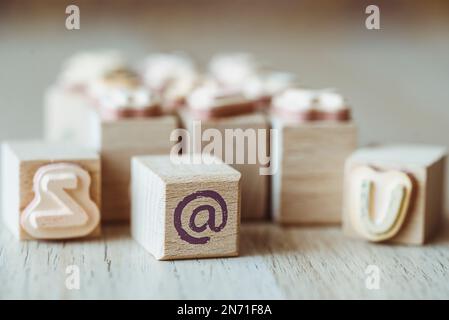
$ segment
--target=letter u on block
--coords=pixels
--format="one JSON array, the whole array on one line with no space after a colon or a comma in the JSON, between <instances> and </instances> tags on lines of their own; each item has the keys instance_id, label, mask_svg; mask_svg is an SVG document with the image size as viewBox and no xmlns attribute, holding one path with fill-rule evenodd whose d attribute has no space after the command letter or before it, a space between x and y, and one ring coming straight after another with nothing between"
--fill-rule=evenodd
<instances>
[{"instance_id":1,"label":"letter u on block","mask_svg":"<svg viewBox=\"0 0 449 320\"><path fill-rule=\"evenodd\" d=\"M390 239L398 233L402 226L410 206L413 184L411 178L404 172L396 170L392 170L384 172L377 171L367 166L362 166L354 169L351 174L350 189L351 198L350 209L350 216L352 224L359 234L370 241L382 241Z\"/></svg>"},{"instance_id":2,"label":"letter u on block","mask_svg":"<svg viewBox=\"0 0 449 320\"><path fill-rule=\"evenodd\" d=\"M37 239L60 239L80 237L86 236L96 228L100 220L100 214L97 206L90 197L90 192L91 178L88 172L77 165L71 164L61 163L47 165L38 169L34 177L33 185L35 197L23 212L20 221L23 228L28 234Z\"/></svg>"}]
</instances>

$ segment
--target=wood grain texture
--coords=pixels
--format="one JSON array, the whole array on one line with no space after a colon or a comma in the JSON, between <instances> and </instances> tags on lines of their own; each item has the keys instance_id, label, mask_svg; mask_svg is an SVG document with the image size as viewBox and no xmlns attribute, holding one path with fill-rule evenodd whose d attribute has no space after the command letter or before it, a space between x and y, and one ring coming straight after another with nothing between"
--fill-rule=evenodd
<instances>
[{"instance_id":1,"label":"wood grain texture","mask_svg":"<svg viewBox=\"0 0 449 320\"><path fill-rule=\"evenodd\" d=\"M93 150L61 143L51 143L39 141L17 141L4 143L2 147L2 207L3 219L18 239L33 239L22 229L19 219L24 209L28 206L35 196L33 183L35 174L39 168L48 164L63 163L68 163L77 165L88 172L91 178L90 193L90 197L97 207L101 210L101 179L100 175L101 167L101 163L99 155ZM95 229L89 236L98 236L100 233L100 224Z\"/></svg>"},{"instance_id":2,"label":"wood grain texture","mask_svg":"<svg viewBox=\"0 0 449 320\"><path fill-rule=\"evenodd\" d=\"M238 255L240 216L240 173L222 162L215 164L173 164L169 156L144 156L132 158L132 194L131 227L133 238L158 259L163 260L233 256ZM178 159L187 159L187 155Z\"/></svg>"},{"instance_id":3,"label":"wood grain texture","mask_svg":"<svg viewBox=\"0 0 449 320\"><path fill-rule=\"evenodd\" d=\"M348 159L345 165L345 170L343 206L343 229L348 236L359 237L349 218L349 206L353 196L358 196L349 191L349 186L352 170L359 166L369 165L380 170L400 170L410 175L414 184L414 192L411 199L411 204L403 225L397 235L390 239L391 242L420 245L426 242L437 228L444 213L444 187L446 151L444 147L425 145L390 145L362 148L353 153Z\"/></svg>"},{"instance_id":4,"label":"wood grain texture","mask_svg":"<svg viewBox=\"0 0 449 320\"><path fill-rule=\"evenodd\" d=\"M262 220L268 218L269 204L269 192L270 176L260 174L259 170L261 166L258 158L255 164L250 164L246 163L242 164L235 163L230 165L242 174L241 182L242 194L242 201L241 206L242 220ZM225 137L225 129L242 129L244 132L246 129L263 130L269 129L269 125L266 116L260 113L213 119L201 120L201 134L206 130L210 128L214 128L220 131L223 137ZM179 113L183 127L193 134L194 130L193 121L196 120L188 110L181 110ZM222 141L223 149L227 143L231 149L233 147L233 154L236 155L235 146L230 146L235 141ZM265 145L268 151L269 140L269 136L266 141L258 142ZM211 142L209 141L203 141L200 146L203 148ZM226 156L224 151L221 158Z\"/></svg>"},{"instance_id":5,"label":"wood grain texture","mask_svg":"<svg viewBox=\"0 0 449 320\"><path fill-rule=\"evenodd\" d=\"M0 236L0 298L51 299L261 299L368 299L449 298L449 225L429 244L420 248L397 245L374 244L346 239L338 227L296 227L282 228L274 224L242 224L240 257L199 260L157 261L130 237L128 226L114 225L104 227L102 238L83 241L51 242L18 242L1 224ZM365 285L366 278L365 271L368 265L377 265L380 269L380 290L368 290ZM77 265L80 270L80 290L68 290L65 285L68 265Z\"/></svg>"},{"instance_id":6,"label":"wood grain texture","mask_svg":"<svg viewBox=\"0 0 449 320\"><path fill-rule=\"evenodd\" d=\"M277 117L272 116L272 125L279 133L276 141L273 142L274 158L279 171L273 176L272 189L272 209L275 220L283 224L324 224L339 223L341 219L341 202L343 191L344 164L346 159L355 149L357 145L357 129L354 123L319 122L315 123L294 124L286 123Z\"/></svg>"}]
</instances>

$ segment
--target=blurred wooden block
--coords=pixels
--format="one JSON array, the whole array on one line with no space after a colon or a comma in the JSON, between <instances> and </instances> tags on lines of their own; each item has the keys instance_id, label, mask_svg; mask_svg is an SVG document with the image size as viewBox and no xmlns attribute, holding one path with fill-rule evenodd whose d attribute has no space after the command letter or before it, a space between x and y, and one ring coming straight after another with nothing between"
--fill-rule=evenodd
<instances>
[{"instance_id":1,"label":"blurred wooden block","mask_svg":"<svg viewBox=\"0 0 449 320\"><path fill-rule=\"evenodd\" d=\"M346 235L373 241L387 241L398 243L419 245L425 243L434 233L441 221L443 214L445 166L446 152L444 148L436 146L414 145L399 145L395 146L382 146L359 149L346 161L345 176L345 187L343 213L343 229ZM407 180L406 176L411 181L412 187L410 201L407 201ZM370 192L364 192L366 188L368 182L371 186ZM404 217L400 217L402 208L404 212ZM393 174L399 177L394 179Z\"/></svg>"},{"instance_id":2,"label":"blurred wooden block","mask_svg":"<svg viewBox=\"0 0 449 320\"><path fill-rule=\"evenodd\" d=\"M273 141L274 167L278 167L278 172L272 177L272 204L274 220L283 224L328 224L341 222L341 214L344 164L347 157L355 150L357 143L357 129L354 123L323 122L296 124L286 123L280 119L273 116L272 121L273 129L278 130L277 140Z\"/></svg>"},{"instance_id":3,"label":"blurred wooden block","mask_svg":"<svg viewBox=\"0 0 449 320\"><path fill-rule=\"evenodd\" d=\"M44 104L44 135L46 140L50 141L70 143L81 146L85 146L89 144L91 140L92 134L91 130L95 128L90 122L93 118L90 115L91 111L91 102L86 95L80 92L65 90L55 85L47 89L45 93Z\"/></svg>"},{"instance_id":4,"label":"blurred wooden block","mask_svg":"<svg viewBox=\"0 0 449 320\"><path fill-rule=\"evenodd\" d=\"M111 122L101 122L101 129L96 132L101 132L100 145L99 149L101 154L102 166L102 188L104 217L105 221L129 220L130 216L130 184L131 174L130 165L132 157L138 155L148 155L169 154L173 144L170 140L170 133L177 128L177 122L175 116L163 116L151 118L122 120Z\"/></svg>"},{"instance_id":5,"label":"blurred wooden block","mask_svg":"<svg viewBox=\"0 0 449 320\"><path fill-rule=\"evenodd\" d=\"M102 195L103 211L102 220L107 221L128 221L130 216L130 198L129 194L130 182L130 161L132 156L141 155L168 154L174 144L170 140L170 133L177 128L177 119L173 116L167 116L125 119L113 121L103 121L95 110L90 106L88 101L82 95L63 92L59 89L51 89L47 95L46 116L46 138L51 141L62 141L76 145L94 148L101 154L102 168ZM58 101L63 102L67 100L67 104L59 105Z\"/></svg>"},{"instance_id":6,"label":"blurred wooden block","mask_svg":"<svg viewBox=\"0 0 449 320\"><path fill-rule=\"evenodd\" d=\"M94 151L88 149L60 144L56 144L31 141L5 143L2 147L2 212L5 223L18 239L61 239L98 236L100 232L100 170L101 165L99 155Z\"/></svg>"},{"instance_id":7,"label":"blurred wooden block","mask_svg":"<svg viewBox=\"0 0 449 320\"><path fill-rule=\"evenodd\" d=\"M169 156L145 156L132 158L132 210L131 223L132 237L155 257L160 260L233 256L238 255L238 247L240 216L240 190L239 185L240 173L223 163L211 164L191 164L185 163L177 164L172 162Z\"/></svg>"},{"instance_id":8,"label":"blurred wooden block","mask_svg":"<svg viewBox=\"0 0 449 320\"><path fill-rule=\"evenodd\" d=\"M255 164L244 163L242 164L235 163L230 165L241 173L242 204L241 205L242 220L260 220L268 218L270 175L260 175L260 168L264 167L257 156ZM217 129L221 134L225 138L225 129L241 129L244 131L248 129L259 130L267 130L267 137L264 141L260 141L257 137L257 143L264 144L265 150L269 150L269 131L270 127L266 116L260 113L250 114L213 119L201 120L201 132L195 133L194 121L199 121L187 110L180 110L180 115L182 126L188 130L192 136L197 137L202 134L208 129ZM208 141L202 141L201 146L202 149L210 142ZM233 154L236 155L236 144L233 145ZM246 157L248 145L245 143L245 157ZM226 143L231 143L231 141L223 141L224 149ZM222 160L225 160L225 151L222 155Z\"/></svg>"}]
</instances>

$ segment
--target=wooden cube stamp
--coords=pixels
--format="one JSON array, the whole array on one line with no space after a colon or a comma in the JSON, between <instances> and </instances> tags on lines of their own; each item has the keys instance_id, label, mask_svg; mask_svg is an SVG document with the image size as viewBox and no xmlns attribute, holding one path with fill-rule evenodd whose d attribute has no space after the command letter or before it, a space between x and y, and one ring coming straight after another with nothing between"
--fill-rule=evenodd
<instances>
[{"instance_id":1,"label":"wooden cube stamp","mask_svg":"<svg viewBox=\"0 0 449 320\"><path fill-rule=\"evenodd\" d=\"M242 220L262 220L268 218L269 200L269 190L270 176L261 174L260 169L266 166L258 157L254 163L236 163L236 161L230 165L242 174L241 182L242 194L242 206L241 208ZM267 134L263 142L258 135L255 141L246 143L245 155L247 152L249 143L257 144L258 151L262 147L268 154L269 144L269 131L270 127L266 116L260 113L245 114L220 118L203 119L200 123L200 132L196 132L195 122L198 122L197 117L189 110L181 110L179 114L184 128L188 130L195 139L199 139L208 129L216 129L220 132L222 137L226 137L226 130L242 130L244 132L249 129L258 132L264 129ZM235 143L232 147L233 156L237 154L237 142L227 140L222 142L223 148L226 148L228 144ZM210 141L200 141L202 151ZM223 161L226 157L226 150L220 155Z\"/></svg>"},{"instance_id":2,"label":"wooden cube stamp","mask_svg":"<svg viewBox=\"0 0 449 320\"><path fill-rule=\"evenodd\" d=\"M375 242L384 241L407 244L424 244L433 234L439 223L443 213L445 161L445 151L443 147L411 145L400 145L396 146L383 146L359 149L346 162L345 174L343 214L343 229L347 235L364 239Z\"/></svg>"},{"instance_id":3,"label":"wooden cube stamp","mask_svg":"<svg viewBox=\"0 0 449 320\"><path fill-rule=\"evenodd\" d=\"M96 111L90 106L76 109L72 108L77 114L77 127L66 122L63 111L56 111L54 106L50 104L47 110L47 139L50 141L71 143L95 149L101 154L102 168L102 187L103 221L128 221L130 216L130 163L131 157L136 155L169 154L173 144L170 140L170 133L177 128L177 119L173 116L161 116L130 119L126 118L113 121L104 121ZM69 136L61 135L64 130L72 132Z\"/></svg>"},{"instance_id":4,"label":"wooden cube stamp","mask_svg":"<svg viewBox=\"0 0 449 320\"><path fill-rule=\"evenodd\" d=\"M44 109L44 131L45 139L49 141L72 143L81 146L85 146L92 141L91 122L91 118L90 114L92 111L91 102L88 96L83 92L70 90L54 85L47 89L45 94Z\"/></svg>"},{"instance_id":5,"label":"wooden cube stamp","mask_svg":"<svg viewBox=\"0 0 449 320\"><path fill-rule=\"evenodd\" d=\"M273 128L279 132L273 144L273 158L278 172L272 176L272 208L274 219L278 222L284 224L328 224L341 222L341 211L343 188L344 163L347 157L355 150L357 143L357 129L355 124L350 121L344 122L322 122L291 123L273 115L272 122Z\"/></svg>"},{"instance_id":6,"label":"wooden cube stamp","mask_svg":"<svg viewBox=\"0 0 449 320\"><path fill-rule=\"evenodd\" d=\"M3 207L2 212L5 223L19 239L64 239L95 236L100 234L100 160L97 153L86 149L38 142L14 142L4 144L2 150L2 179Z\"/></svg>"},{"instance_id":7,"label":"wooden cube stamp","mask_svg":"<svg viewBox=\"0 0 449 320\"><path fill-rule=\"evenodd\" d=\"M148 155L169 154L173 144L170 140L170 133L177 128L177 119L173 116L162 116L139 119L126 119L110 122L99 122L101 128L96 131L99 136L99 143L97 147L101 155L102 167L102 200L104 216L104 221L129 221L130 217L130 209L131 157L138 155Z\"/></svg>"},{"instance_id":8,"label":"wooden cube stamp","mask_svg":"<svg viewBox=\"0 0 449 320\"><path fill-rule=\"evenodd\" d=\"M238 247L240 216L240 173L229 166L215 159L216 163L190 163L183 161L188 157L176 157L184 160L174 163L169 156L143 156L132 158L132 206L131 224L132 236L157 259L162 260L234 256L238 255Z\"/></svg>"}]
</instances>

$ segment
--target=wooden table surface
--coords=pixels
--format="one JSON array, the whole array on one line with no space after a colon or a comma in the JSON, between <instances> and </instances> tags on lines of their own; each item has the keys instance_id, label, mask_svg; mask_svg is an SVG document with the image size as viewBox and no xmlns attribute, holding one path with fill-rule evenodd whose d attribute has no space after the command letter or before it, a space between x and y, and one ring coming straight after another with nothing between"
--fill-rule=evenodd
<instances>
[{"instance_id":1,"label":"wooden table surface","mask_svg":"<svg viewBox=\"0 0 449 320\"><path fill-rule=\"evenodd\" d=\"M449 298L449 228L447 223L432 242L423 247L414 247L371 244L345 238L338 226L318 227L294 227L284 228L268 223L243 224L241 231L241 256L235 258L175 261L157 261L131 238L128 226L118 225L105 226L102 237L96 240L57 242L17 242L4 226L0 226L0 298L51 299L302 299L315 299L442 298ZM66 286L67 275L66 268L70 265L78 265L80 273L80 290L69 290ZM370 264L379 267L379 290L367 289L365 271Z\"/></svg>"}]
</instances>

